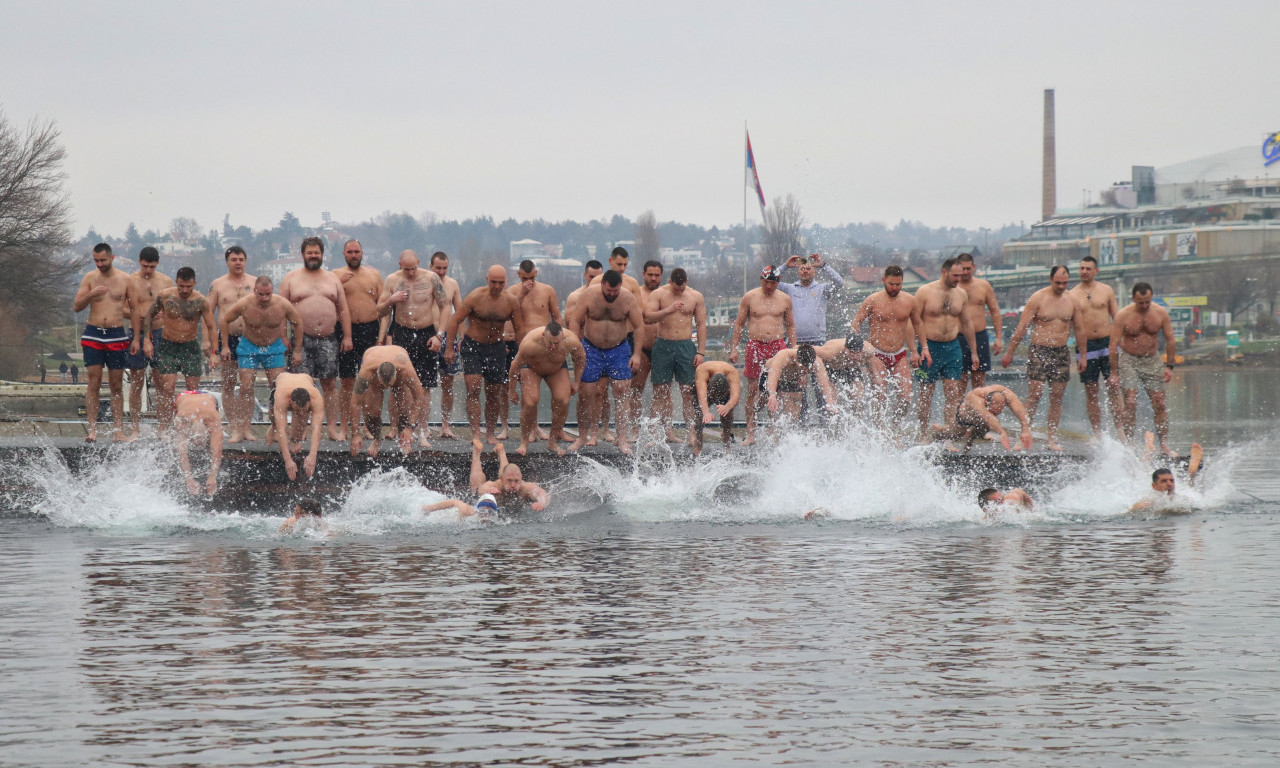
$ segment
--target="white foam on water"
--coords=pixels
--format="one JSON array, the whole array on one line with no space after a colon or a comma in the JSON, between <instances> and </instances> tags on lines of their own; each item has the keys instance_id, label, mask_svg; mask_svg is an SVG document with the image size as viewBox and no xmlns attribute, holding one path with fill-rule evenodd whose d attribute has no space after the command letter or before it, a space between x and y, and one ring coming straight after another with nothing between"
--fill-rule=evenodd
<instances>
[{"instance_id":1,"label":"white foam on water","mask_svg":"<svg viewBox=\"0 0 1280 768\"><path fill-rule=\"evenodd\" d=\"M445 494L427 488L404 467L397 467L389 469L378 469L362 476L353 484L334 512L327 516L332 531L341 534L375 536L397 533L455 528L461 530L473 529L484 525L475 517L461 518L455 510L443 510L425 513L422 506L449 498Z\"/></svg>"}]
</instances>

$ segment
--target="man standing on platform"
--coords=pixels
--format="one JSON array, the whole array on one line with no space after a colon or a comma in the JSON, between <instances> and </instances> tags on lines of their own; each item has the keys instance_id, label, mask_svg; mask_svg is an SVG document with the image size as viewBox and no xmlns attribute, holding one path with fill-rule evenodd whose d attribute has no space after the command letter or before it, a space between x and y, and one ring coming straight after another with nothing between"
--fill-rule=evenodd
<instances>
[{"instance_id":1,"label":"man standing on platform","mask_svg":"<svg viewBox=\"0 0 1280 768\"><path fill-rule=\"evenodd\" d=\"M741 300L730 343L729 362L736 364L739 358L738 345L745 326L749 325L744 374L747 380L747 436L742 445L751 445L755 439L757 401L760 389L760 378L768 361L781 350L795 345L796 329L791 298L777 289L780 278L779 268L769 265L762 270L760 287L747 292Z\"/></svg>"},{"instance_id":2,"label":"man standing on platform","mask_svg":"<svg viewBox=\"0 0 1280 768\"><path fill-rule=\"evenodd\" d=\"M705 299L702 294L687 286L687 272L682 268L674 268L666 286L651 293L644 319L658 321L652 355L653 395L654 411L665 429L668 442L679 442L671 427L672 413L671 385L673 378L679 383L682 400L682 417L689 432L688 441L693 444L693 425L701 421L695 405L694 388L697 367L704 362L707 331Z\"/></svg>"},{"instance_id":3,"label":"man standing on platform","mask_svg":"<svg viewBox=\"0 0 1280 768\"><path fill-rule=\"evenodd\" d=\"M1118 385L1123 391L1123 434L1126 441L1132 441L1135 429L1138 388L1144 388L1152 407L1160 450L1167 455L1176 455L1168 446L1168 419L1165 388L1176 365L1175 339L1170 316L1164 308L1153 304L1153 289L1148 283L1140 282L1133 286L1131 304L1119 310L1114 319L1109 347L1109 355L1113 365L1109 383L1113 388ZM1158 354L1158 337L1162 333L1165 339L1165 361Z\"/></svg>"},{"instance_id":4,"label":"man standing on platform","mask_svg":"<svg viewBox=\"0 0 1280 768\"><path fill-rule=\"evenodd\" d=\"M157 397L155 407L158 421L166 423L171 419L168 411L174 405L161 395L162 387L161 376L154 359L140 354L141 342L133 343L133 330L131 326L130 331L131 341L128 368L130 382L129 403L133 437L137 438L140 433L140 420L142 408L142 393L145 386L146 368L151 365L153 384ZM138 257L139 271L131 276L132 287L129 318L147 311L158 294L174 285L172 280L158 271L159 253L154 247L148 246L141 249ZM160 317L153 326L152 344L158 346L164 317Z\"/></svg>"},{"instance_id":5,"label":"man standing on platform","mask_svg":"<svg viewBox=\"0 0 1280 768\"><path fill-rule=\"evenodd\" d=\"M922 345L922 367L924 372L918 405L919 437L924 443L932 440L929 420L936 382L942 378L944 386L944 423L952 424L964 393L961 379L965 368L976 370L978 365L973 327L966 311L967 294L958 286L961 271L959 262L948 258L942 265L940 279L921 287L916 294L912 322ZM962 357L960 344L957 338L963 334L971 351L969 358Z\"/></svg>"},{"instance_id":6,"label":"man standing on platform","mask_svg":"<svg viewBox=\"0 0 1280 768\"><path fill-rule=\"evenodd\" d=\"M642 353L640 365L631 380L630 402L632 423L638 423L643 411L643 392L651 374L653 348L657 335L658 323L646 320L646 324L635 341ZM662 263L656 260L649 260L643 266L642 273L643 281L640 285L640 297L642 307L647 313L649 306L649 300L655 291L659 290L664 269ZM668 439L673 438L668 420L662 423L667 430ZM668 414L670 410L669 390L668 393L667 408ZM658 402L655 387L655 407Z\"/></svg>"},{"instance_id":7,"label":"man standing on platform","mask_svg":"<svg viewBox=\"0 0 1280 768\"><path fill-rule=\"evenodd\" d=\"M992 287L988 281L974 276L975 264L972 254L962 253L956 258L961 268L959 287L965 291L967 297L965 309L974 330L979 365L977 369L971 372L966 368L962 381L962 391L968 389L971 380L973 389L983 387L986 383L986 373L991 370L991 357L993 352L998 355L1002 347L1002 316ZM969 360L971 356L965 337L960 335L962 359ZM992 341L988 336L986 316L989 312L994 327L995 337Z\"/></svg>"},{"instance_id":8,"label":"man standing on platform","mask_svg":"<svg viewBox=\"0 0 1280 768\"><path fill-rule=\"evenodd\" d=\"M227 274L212 281L209 297L215 316L215 320L221 328L221 317L236 303L252 294L256 278L246 273L247 254L240 245L232 245L224 253ZM237 385L241 377L237 365L225 365L221 371L221 391L223 407L231 433L228 443L256 440L249 429L253 405L252 392L246 397L242 390L237 396ZM243 320L229 324L226 335L218 335L219 347L217 351L224 361L234 360L237 344L243 333Z\"/></svg>"},{"instance_id":9,"label":"man standing on platform","mask_svg":"<svg viewBox=\"0 0 1280 768\"><path fill-rule=\"evenodd\" d=\"M448 322L445 350L445 362L451 365L455 357L453 344L463 323L467 323L466 333L459 346L467 392L466 409L473 439L481 439L481 388L483 383L485 440L493 445L497 443L496 432L500 405L508 375L507 350L503 339L504 325L511 321L519 335L523 330L520 307L516 298L506 291L506 270L498 265L492 265L486 275L486 286L472 290L464 300L461 307Z\"/></svg>"},{"instance_id":10,"label":"man standing on platform","mask_svg":"<svg viewBox=\"0 0 1280 768\"><path fill-rule=\"evenodd\" d=\"M438 368L440 376L441 438L457 439L451 425L453 416L454 394L454 376L461 372L460 362L457 358L458 352L455 341L454 359L452 363L446 365L444 357L444 344L448 319L461 308L462 300L459 283L447 274L449 267L449 258L443 251L438 251L430 258L430 268L441 279L446 295L446 306L441 320L437 322L437 334L441 344L438 356Z\"/></svg>"},{"instance_id":11,"label":"man standing on platform","mask_svg":"<svg viewBox=\"0 0 1280 768\"><path fill-rule=\"evenodd\" d=\"M323 269L324 242L321 237L305 237L300 247L305 267L289 272L281 282L278 294L295 305L301 317L304 334L302 369L318 380L327 400L327 411L315 417L327 419L329 439L344 440L340 430L337 398L338 360L339 351L350 351L353 347L350 315L342 283L333 273ZM341 342L337 331L341 330Z\"/></svg>"},{"instance_id":12,"label":"man standing on platform","mask_svg":"<svg viewBox=\"0 0 1280 768\"><path fill-rule=\"evenodd\" d=\"M418 255L412 249L401 252L398 271L388 276L376 308L378 316L393 315L388 335L392 343L403 348L407 352L422 385L428 390L438 385L439 350L443 347L436 330L442 325L449 308L443 282L435 271L421 269ZM420 447L430 447L427 432L429 394L420 404L425 409L412 420L418 425L417 429Z\"/></svg>"},{"instance_id":13,"label":"man standing on platform","mask_svg":"<svg viewBox=\"0 0 1280 768\"><path fill-rule=\"evenodd\" d=\"M177 374L183 373L186 391L198 391L204 366L200 337L200 326L203 321L205 334L212 344L205 351L211 367L217 367L218 361L212 342L217 338L210 304L204 296L194 290L197 275L191 267L181 267L176 274L176 285L159 293L149 308L140 316L134 316L135 346L141 337L143 355L156 358L156 367L161 375L161 387L157 397L174 403ZM163 315L163 325L158 345L152 343L153 317ZM172 423L172 417L158 420L162 435Z\"/></svg>"},{"instance_id":14,"label":"man standing on platform","mask_svg":"<svg viewBox=\"0 0 1280 768\"><path fill-rule=\"evenodd\" d=\"M870 321L868 338L873 348L870 364L873 382L884 398L888 397L891 381L897 384L898 396L891 412L886 415L894 422L905 416L910 404L912 384L912 371L918 363L917 346L912 319L915 308L915 299L911 294L902 292L903 272L899 265L888 265L882 278L883 289L867 297L859 308L851 325L852 332L858 332L864 321Z\"/></svg>"},{"instance_id":15,"label":"man standing on platform","mask_svg":"<svg viewBox=\"0 0 1280 768\"><path fill-rule=\"evenodd\" d=\"M622 288L622 275L610 269L587 289L575 305L573 314L569 318L570 330L582 340L586 356L579 398L579 437L569 449L573 451L594 443L589 436L588 426L596 423L606 388L599 383L601 378L609 378L616 403L617 428L616 445L623 454L630 454L630 413L626 401L630 377L639 366L640 350L632 348L629 339L642 330L644 323L643 310L634 294Z\"/></svg>"},{"instance_id":16,"label":"man standing on platform","mask_svg":"<svg viewBox=\"0 0 1280 768\"><path fill-rule=\"evenodd\" d=\"M352 350L340 352L338 361L341 392L339 399L340 431L349 439L354 436L354 429L358 427L359 415L352 411L351 399L356 376L365 352L378 343L382 335L377 303L383 288L383 281L379 272L371 267L364 267L362 245L358 240L350 239L344 245L343 254L346 265L333 270L343 287L351 320Z\"/></svg>"},{"instance_id":17,"label":"man standing on platform","mask_svg":"<svg viewBox=\"0 0 1280 768\"><path fill-rule=\"evenodd\" d=\"M1067 291L1070 270L1064 265L1051 266L1050 286L1038 290L1029 298L1002 360L1002 367L1009 367L1015 351L1030 325L1031 331L1028 354L1028 396L1025 408L1033 421L1046 383L1050 386L1046 447L1054 451L1062 450L1057 438L1064 392L1069 381L1072 361L1067 345L1073 331L1077 340L1085 337L1079 303ZM1085 354L1079 353L1078 370L1085 370Z\"/></svg>"},{"instance_id":18,"label":"man standing on platform","mask_svg":"<svg viewBox=\"0 0 1280 768\"><path fill-rule=\"evenodd\" d=\"M595 278L604 273L604 266L598 261L593 259L586 262L585 266L582 286L569 294L566 298L564 312L566 321L583 292L591 285ZM609 401L606 396L602 401L601 415L598 423L591 425L589 429L586 425L579 423L578 427L580 431L585 430L589 437L588 445L596 445L602 426L605 432L604 439L610 443L613 439L608 427L611 418Z\"/></svg>"},{"instance_id":19,"label":"man standing on platform","mask_svg":"<svg viewBox=\"0 0 1280 768\"><path fill-rule=\"evenodd\" d=\"M1083 350L1079 336L1076 341L1076 352L1085 354L1086 366L1079 375L1086 392L1086 409L1095 439L1101 438L1103 432L1099 387L1100 381L1106 384L1109 409L1119 434L1123 432L1123 409L1118 388L1111 385L1109 380L1112 370L1109 348L1113 319L1118 311L1118 302L1114 292L1107 284L1097 282L1098 264L1092 256L1084 256L1079 265L1080 283L1069 291L1080 307L1085 341Z\"/></svg>"},{"instance_id":20,"label":"man standing on platform","mask_svg":"<svg viewBox=\"0 0 1280 768\"><path fill-rule=\"evenodd\" d=\"M234 349L224 342L221 352L222 361L237 370L239 378L238 408L244 413L252 414L256 373L258 369L265 369L269 386L274 386L276 378L285 370L288 350L285 340L285 327L288 322L288 337L291 341L293 366L300 365L302 360L301 318L293 304L274 293L271 279L264 275L256 278L252 294L243 298L222 313L219 323L220 334L223 339L231 338L230 329L240 323L241 332ZM246 421L245 430L246 439L253 439ZM235 359L236 366L229 365Z\"/></svg>"},{"instance_id":21,"label":"man standing on platform","mask_svg":"<svg viewBox=\"0 0 1280 768\"><path fill-rule=\"evenodd\" d=\"M96 426L99 409L99 397L103 366L107 367L113 423L113 440L119 442L131 440L123 431L123 373L127 363L127 353L130 343L124 316L126 306L131 303L133 285L128 275L113 267L114 254L107 243L98 243L93 250L95 269L83 277L73 301L73 310L78 313L89 307L89 317L81 338L82 352L87 373L86 402L87 430L85 442L96 442Z\"/></svg>"},{"instance_id":22,"label":"man standing on platform","mask_svg":"<svg viewBox=\"0 0 1280 768\"><path fill-rule=\"evenodd\" d=\"M527 330L545 327L549 322L564 323L560 311L558 298L553 287L537 281L537 266L533 261L526 259L519 264L517 272L520 284L507 289L519 302L522 320L521 327ZM498 439L507 439L510 401L504 400L499 418L501 424ZM524 338L516 336L505 342L508 350L508 369L514 360ZM546 439L534 419L532 433L533 439Z\"/></svg>"}]
</instances>

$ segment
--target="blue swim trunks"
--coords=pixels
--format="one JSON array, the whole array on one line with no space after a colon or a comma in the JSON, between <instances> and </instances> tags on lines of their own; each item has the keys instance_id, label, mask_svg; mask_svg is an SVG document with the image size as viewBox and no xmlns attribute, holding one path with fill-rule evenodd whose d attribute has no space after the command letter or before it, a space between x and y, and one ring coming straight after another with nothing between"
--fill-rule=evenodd
<instances>
[{"instance_id":1,"label":"blue swim trunks","mask_svg":"<svg viewBox=\"0 0 1280 768\"><path fill-rule=\"evenodd\" d=\"M632 351L630 343L625 340L613 348L601 350L583 338L582 343L586 354L586 358L581 381L585 383L596 383L602 376L615 381L631 380L632 376L630 361Z\"/></svg>"},{"instance_id":2,"label":"blue swim trunks","mask_svg":"<svg viewBox=\"0 0 1280 768\"><path fill-rule=\"evenodd\" d=\"M262 347L252 344L246 337L240 337L235 350L238 360L238 368L243 369L262 369L267 370L285 367L287 349L282 339L276 338L269 347Z\"/></svg>"},{"instance_id":3,"label":"blue swim trunks","mask_svg":"<svg viewBox=\"0 0 1280 768\"><path fill-rule=\"evenodd\" d=\"M927 367L923 368L925 375L923 380L927 383L935 382L939 379L952 380L961 380L964 368L964 363L960 344L957 338L947 342L938 342L927 339L928 349L933 362Z\"/></svg>"}]
</instances>

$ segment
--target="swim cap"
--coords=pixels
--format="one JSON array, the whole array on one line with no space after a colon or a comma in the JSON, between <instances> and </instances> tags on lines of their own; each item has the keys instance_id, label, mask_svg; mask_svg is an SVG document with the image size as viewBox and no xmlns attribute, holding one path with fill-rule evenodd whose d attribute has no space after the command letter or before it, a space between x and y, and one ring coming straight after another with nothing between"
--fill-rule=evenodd
<instances>
[{"instance_id":1,"label":"swim cap","mask_svg":"<svg viewBox=\"0 0 1280 768\"><path fill-rule=\"evenodd\" d=\"M761 280L780 281L780 270L776 267L772 265L768 265L763 268L761 275Z\"/></svg>"},{"instance_id":2,"label":"swim cap","mask_svg":"<svg viewBox=\"0 0 1280 768\"><path fill-rule=\"evenodd\" d=\"M852 332L845 338L846 347L846 351L861 351L865 342L865 336L859 332Z\"/></svg>"},{"instance_id":3,"label":"swim cap","mask_svg":"<svg viewBox=\"0 0 1280 768\"><path fill-rule=\"evenodd\" d=\"M477 511L482 510L489 510L496 513L498 510L496 499L493 494L483 494L480 498L476 505Z\"/></svg>"}]
</instances>

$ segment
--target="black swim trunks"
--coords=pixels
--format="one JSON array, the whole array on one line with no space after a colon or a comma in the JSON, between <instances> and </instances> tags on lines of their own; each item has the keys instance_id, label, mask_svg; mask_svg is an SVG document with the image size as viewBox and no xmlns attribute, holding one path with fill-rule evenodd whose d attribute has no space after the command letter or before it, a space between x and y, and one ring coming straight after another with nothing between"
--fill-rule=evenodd
<instances>
[{"instance_id":1,"label":"black swim trunks","mask_svg":"<svg viewBox=\"0 0 1280 768\"><path fill-rule=\"evenodd\" d=\"M989 335L986 329L975 331L975 342L979 359L979 365L978 372L988 372L992 370L989 339ZM963 334L958 335L965 372L971 372L971 354L966 340Z\"/></svg>"},{"instance_id":2,"label":"black swim trunks","mask_svg":"<svg viewBox=\"0 0 1280 768\"><path fill-rule=\"evenodd\" d=\"M505 342L480 343L468 336L463 338L460 347L460 354L462 358L464 375L481 375L487 384L505 384L508 380L509 364L507 358L508 350Z\"/></svg>"},{"instance_id":3,"label":"black swim trunks","mask_svg":"<svg viewBox=\"0 0 1280 768\"><path fill-rule=\"evenodd\" d=\"M351 379L357 376L365 352L377 344L379 327L379 320L375 320L364 323L352 323L352 341L353 349L348 352L339 352L339 377L343 379ZM336 329L340 343L344 339L340 324Z\"/></svg>"},{"instance_id":4,"label":"black swim trunks","mask_svg":"<svg viewBox=\"0 0 1280 768\"><path fill-rule=\"evenodd\" d=\"M430 342L438 336L434 325L416 329L406 327L393 322L389 330L393 343L405 349L424 389L438 387L438 373L439 355L429 347Z\"/></svg>"},{"instance_id":5,"label":"black swim trunks","mask_svg":"<svg viewBox=\"0 0 1280 768\"><path fill-rule=\"evenodd\" d=\"M1086 353L1087 365L1085 371L1080 374L1080 381L1085 384L1096 384L1100 378L1109 378L1111 374L1111 363L1109 355L1110 336L1087 340Z\"/></svg>"}]
</instances>

